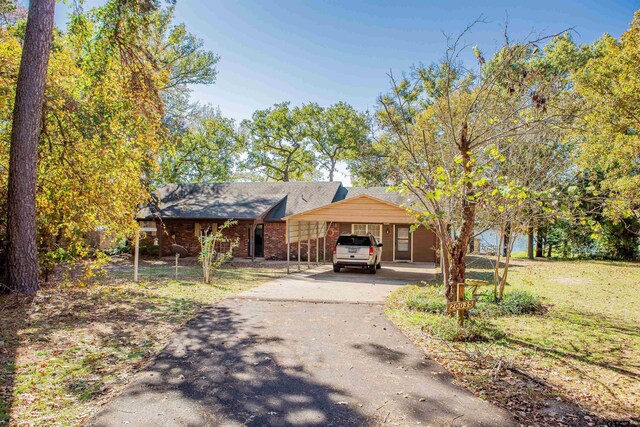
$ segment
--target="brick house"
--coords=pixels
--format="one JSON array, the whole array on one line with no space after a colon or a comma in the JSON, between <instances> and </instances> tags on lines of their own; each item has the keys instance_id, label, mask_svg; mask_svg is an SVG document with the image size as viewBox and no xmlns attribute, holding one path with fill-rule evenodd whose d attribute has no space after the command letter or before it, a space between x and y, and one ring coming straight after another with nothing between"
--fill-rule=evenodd
<instances>
[{"instance_id":1,"label":"brick house","mask_svg":"<svg viewBox=\"0 0 640 427\"><path fill-rule=\"evenodd\" d=\"M261 258L279 260L296 259L315 260L330 259L338 235L346 233L373 233L383 245L383 261L436 261L436 238L434 233L421 226L411 233L411 225L415 222L403 206L409 201L383 187L365 188L345 187L339 182L247 182L241 183L189 184L173 184L162 187L154 195L155 202L139 212L138 220L146 223L155 221L158 232L148 235L143 243L149 245L155 239L160 248L161 255L170 255L170 244L178 244L186 248L190 255L195 256L200 252L199 236L208 229L217 227L230 218L238 222L224 232L227 237L239 240L239 245L234 251L234 256L242 258Z\"/></svg>"}]
</instances>

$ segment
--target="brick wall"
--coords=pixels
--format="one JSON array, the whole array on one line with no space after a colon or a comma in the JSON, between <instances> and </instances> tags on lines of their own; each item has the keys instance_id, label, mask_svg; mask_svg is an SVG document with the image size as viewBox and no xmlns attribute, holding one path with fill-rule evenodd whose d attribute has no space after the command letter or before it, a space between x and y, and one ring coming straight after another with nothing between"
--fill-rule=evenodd
<instances>
[{"instance_id":1,"label":"brick wall","mask_svg":"<svg viewBox=\"0 0 640 427\"><path fill-rule=\"evenodd\" d=\"M265 223L264 234L264 254L266 259L286 260L286 222L269 222ZM339 224L332 224L327 235L326 246L326 257L327 261L331 261L333 248L339 235ZM300 242L300 257L302 261L307 261L307 240ZM311 261L315 262L316 256L316 244L315 240L311 240L310 245ZM291 259L296 260L298 251L297 243L292 243L290 246ZM318 248L318 259L322 261L323 253L323 242L321 238Z\"/></svg>"},{"instance_id":2,"label":"brick wall","mask_svg":"<svg viewBox=\"0 0 640 427\"><path fill-rule=\"evenodd\" d=\"M164 220L165 232L162 228L162 223L158 222L158 235L163 256L172 255L169 248L172 243L176 243L186 248L191 256L197 256L200 251L200 244L195 234L195 220ZM286 260L286 222L266 222L264 226L264 255L266 259ZM416 232L414 246L414 261L433 261L436 255L433 249L436 244L435 237L431 231L426 230L421 227ZM248 229L251 225L252 221L239 221L237 225L225 230L225 236L231 239L239 238L239 245L234 252L234 257L249 257ZM345 223L332 223L329 228L326 239L326 260L331 261L334 247L341 232L346 233L351 233L351 224ZM393 248L392 233L386 233L387 226L383 226L383 261L391 260ZM300 253L302 262L307 260L307 244L304 240L300 245ZM297 243L291 243L291 260L297 259ZM153 236L149 232L146 238L140 242L144 245L153 245ZM311 239L311 261L315 262L316 243ZM320 239L319 252L319 259L323 260L322 241ZM217 224L222 224L221 219Z\"/></svg>"},{"instance_id":3,"label":"brick wall","mask_svg":"<svg viewBox=\"0 0 640 427\"><path fill-rule=\"evenodd\" d=\"M163 256L171 255L170 246L175 243L186 248L190 256L198 256L201 250L199 240L195 233L195 224L199 221L189 220L166 220L156 222L158 230L157 236L159 239L160 246ZM247 227L252 223L247 221L238 221L238 223L224 231L224 235L231 240L239 239L239 245L234 251L233 255L236 257L248 257L248 232ZM147 233L147 237L141 240L141 245L152 245L154 237L151 233ZM201 224L208 223L212 223L215 221L200 221ZM220 226L224 221L220 220L215 223Z\"/></svg>"},{"instance_id":4,"label":"brick wall","mask_svg":"<svg viewBox=\"0 0 640 427\"><path fill-rule=\"evenodd\" d=\"M264 253L265 259L286 260L286 226L285 222L268 222L264 224Z\"/></svg>"}]
</instances>

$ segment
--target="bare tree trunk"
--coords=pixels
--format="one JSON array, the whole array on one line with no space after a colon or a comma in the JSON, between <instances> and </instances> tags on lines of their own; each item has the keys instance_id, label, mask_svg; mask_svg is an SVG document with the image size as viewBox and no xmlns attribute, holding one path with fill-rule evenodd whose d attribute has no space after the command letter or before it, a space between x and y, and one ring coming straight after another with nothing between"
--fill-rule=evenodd
<instances>
[{"instance_id":1,"label":"bare tree trunk","mask_svg":"<svg viewBox=\"0 0 640 427\"><path fill-rule=\"evenodd\" d=\"M7 286L11 291L29 294L35 293L38 288L38 261L36 235L36 212L35 208L38 136L41 120L46 75L49 59L55 8L55 0L30 0L24 43L16 90L11 137L8 188L8 229Z\"/></svg>"},{"instance_id":2,"label":"bare tree trunk","mask_svg":"<svg viewBox=\"0 0 640 427\"><path fill-rule=\"evenodd\" d=\"M440 261L443 278L443 283L446 284L450 281L448 279L449 275L449 253L445 250L445 246L441 238L440 240Z\"/></svg>"},{"instance_id":3,"label":"bare tree trunk","mask_svg":"<svg viewBox=\"0 0 640 427\"><path fill-rule=\"evenodd\" d=\"M534 232L533 227L531 224L528 229L527 253L527 257L530 259L534 259Z\"/></svg>"},{"instance_id":4,"label":"bare tree trunk","mask_svg":"<svg viewBox=\"0 0 640 427\"><path fill-rule=\"evenodd\" d=\"M505 234L504 227L501 227L499 240L498 241L498 246L496 252L496 263L494 268L493 277L493 295L494 301L498 301L498 288L500 281L500 264L502 251L500 246L505 242L504 236Z\"/></svg>"},{"instance_id":5,"label":"bare tree trunk","mask_svg":"<svg viewBox=\"0 0 640 427\"><path fill-rule=\"evenodd\" d=\"M336 162L332 160L331 163L328 176L329 180L329 182L333 182L334 180L334 175L336 167Z\"/></svg>"},{"instance_id":6,"label":"bare tree trunk","mask_svg":"<svg viewBox=\"0 0 640 427\"><path fill-rule=\"evenodd\" d=\"M507 255L507 251L510 246L511 229L511 225L510 222L507 222L503 238L504 239L503 246L503 256L506 257Z\"/></svg>"},{"instance_id":7,"label":"bare tree trunk","mask_svg":"<svg viewBox=\"0 0 640 427\"><path fill-rule=\"evenodd\" d=\"M554 245L550 244L548 246L547 254L547 258L551 258L552 252L552 246Z\"/></svg>"},{"instance_id":8,"label":"bare tree trunk","mask_svg":"<svg viewBox=\"0 0 640 427\"><path fill-rule=\"evenodd\" d=\"M449 250L450 260L448 284L445 289L445 296L449 302L455 301L457 296L457 283L463 283L465 279L466 266L465 259L469 242L473 233L476 206L474 201L470 200L473 195L473 186L470 179L466 181L465 188L465 195L462 208L462 222L460 231L452 246ZM459 149L465 174L470 177L472 170L472 164L470 157L469 141L467 137L468 131L467 123L465 122L462 127Z\"/></svg>"},{"instance_id":9,"label":"bare tree trunk","mask_svg":"<svg viewBox=\"0 0 640 427\"><path fill-rule=\"evenodd\" d=\"M539 230L537 234L536 249L536 257L543 257L543 238L540 233Z\"/></svg>"},{"instance_id":10,"label":"bare tree trunk","mask_svg":"<svg viewBox=\"0 0 640 427\"><path fill-rule=\"evenodd\" d=\"M511 257L511 253L513 248L513 243L516 237L510 234L509 239L510 245L507 249L507 254L505 258L503 271L502 276L500 280L500 285L498 295L498 299L502 301L504 294L504 290L507 280L510 261ZM511 228L508 232L511 234Z\"/></svg>"}]
</instances>

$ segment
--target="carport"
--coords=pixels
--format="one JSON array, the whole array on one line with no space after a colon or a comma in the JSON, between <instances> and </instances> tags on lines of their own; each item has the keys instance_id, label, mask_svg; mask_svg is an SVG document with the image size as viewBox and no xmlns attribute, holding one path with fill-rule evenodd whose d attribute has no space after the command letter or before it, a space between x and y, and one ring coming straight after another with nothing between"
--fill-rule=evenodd
<instances>
[{"instance_id":1,"label":"carport","mask_svg":"<svg viewBox=\"0 0 640 427\"><path fill-rule=\"evenodd\" d=\"M323 240L323 262L326 261L326 245L327 233L332 223L394 224L392 240L393 259L395 260L396 248L395 224L411 225L416 223L415 218L404 208L389 202L366 194L357 196L332 203L328 205L313 209L283 218L286 222L287 264L287 272L290 273L291 243L297 243L297 259L298 271L300 268L301 242L306 241L307 245L307 263L310 267L311 259L311 240L315 241L316 247L316 264L319 264L319 240ZM411 261L413 261L413 239L407 239L407 244L411 243Z\"/></svg>"}]
</instances>

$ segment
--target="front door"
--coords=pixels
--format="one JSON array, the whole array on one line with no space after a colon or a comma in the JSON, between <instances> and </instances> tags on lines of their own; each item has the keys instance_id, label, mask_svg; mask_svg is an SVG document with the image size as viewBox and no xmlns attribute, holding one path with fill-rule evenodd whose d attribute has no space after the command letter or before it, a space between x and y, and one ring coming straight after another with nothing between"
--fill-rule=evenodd
<instances>
[{"instance_id":1,"label":"front door","mask_svg":"<svg viewBox=\"0 0 640 427\"><path fill-rule=\"evenodd\" d=\"M401 225L397 225L396 228L395 256L395 259L398 260L411 261L411 239L410 226Z\"/></svg>"},{"instance_id":2,"label":"front door","mask_svg":"<svg viewBox=\"0 0 640 427\"><path fill-rule=\"evenodd\" d=\"M254 240L255 244L255 252L254 257L264 257L264 224L257 224L255 230L255 236Z\"/></svg>"}]
</instances>

